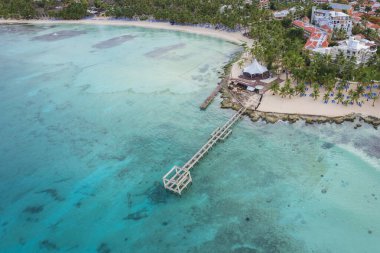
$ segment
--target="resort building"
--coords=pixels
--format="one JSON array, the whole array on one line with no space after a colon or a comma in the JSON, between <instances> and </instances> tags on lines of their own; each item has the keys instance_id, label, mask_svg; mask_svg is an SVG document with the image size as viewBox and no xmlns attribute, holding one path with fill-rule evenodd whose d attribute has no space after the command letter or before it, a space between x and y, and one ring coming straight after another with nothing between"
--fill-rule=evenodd
<instances>
[{"instance_id":1,"label":"resort building","mask_svg":"<svg viewBox=\"0 0 380 253\"><path fill-rule=\"evenodd\" d=\"M373 2L372 9L373 13L374 12L379 9L380 9L380 3L378 2L374 3Z\"/></svg>"},{"instance_id":2,"label":"resort building","mask_svg":"<svg viewBox=\"0 0 380 253\"><path fill-rule=\"evenodd\" d=\"M313 0L314 3L319 4L327 4L331 2L330 0Z\"/></svg>"},{"instance_id":3,"label":"resort building","mask_svg":"<svg viewBox=\"0 0 380 253\"><path fill-rule=\"evenodd\" d=\"M270 1L268 0L259 0L258 3L259 8L262 9L269 9L270 5Z\"/></svg>"},{"instance_id":4,"label":"resort building","mask_svg":"<svg viewBox=\"0 0 380 253\"><path fill-rule=\"evenodd\" d=\"M380 26L371 22L366 22L365 27L369 29L373 30L380 34Z\"/></svg>"},{"instance_id":5,"label":"resort building","mask_svg":"<svg viewBox=\"0 0 380 253\"><path fill-rule=\"evenodd\" d=\"M359 35L357 38L353 37L341 42L338 46L323 48L317 48L313 49L313 52L331 55L334 59L338 54L343 53L344 56L348 58L355 57L357 64L365 63L376 53L377 49L376 43L362 38L361 39Z\"/></svg>"},{"instance_id":6,"label":"resort building","mask_svg":"<svg viewBox=\"0 0 380 253\"><path fill-rule=\"evenodd\" d=\"M261 76L262 78L265 74L269 74L268 69L264 66L260 64L257 60L258 59L253 59L252 63L243 69L243 75L248 77L252 78L256 76Z\"/></svg>"},{"instance_id":7,"label":"resort building","mask_svg":"<svg viewBox=\"0 0 380 253\"><path fill-rule=\"evenodd\" d=\"M358 12L354 12L351 16L353 23L354 24L361 24L362 17L364 14L365 13Z\"/></svg>"},{"instance_id":8,"label":"resort building","mask_svg":"<svg viewBox=\"0 0 380 253\"><path fill-rule=\"evenodd\" d=\"M329 5L332 9L333 11L337 12L341 12L345 13L349 15L352 15L353 13L353 7L351 5L336 3L330 3Z\"/></svg>"},{"instance_id":9,"label":"resort building","mask_svg":"<svg viewBox=\"0 0 380 253\"><path fill-rule=\"evenodd\" d=\"M289 10L281 10L283 11L279 11L273 12L273 14L274 18L278 20L281 20L285 18L290 14Z\"/></svg>"},{"instance_id":10,"label":"resort building","mask_svg":"<svg viewBox=\"0 0 380 253\"><path fill-rule=\"evenodd\" d=\"M293 26L303 29L304 33L304 36L308 39L304 47L306 49L312 50L318 48L323 48L328 47L328 32L320 28L300 20L297 20L293 21Z\"/></svg>"},{"instance_id":11,"label":"resort building","mask_svg":"<svg viewBox=\"0 0 380 253\"><path fill-rule=\"evenodd\" d=\"M319 27L326 26L333 30L337 30L341 29L345 31L349 37L352 33L352 21L349 15L346 14L342 12L340 12L325 10L316 9L314 6L312 9L312 13L311 22Z\"/></svg>"},{"instance_id":12,"label":"resort building","mask_svg":"<svg viewBox=\"0 0 380 253\"><path fill-rule=\"evenodd\" d=\"M299 17L295 17L294 13L295 14L297 10L295 7L292 7L292 8L279 11L277 11L273 12L273 15L275 19L280 20L284 19L285 18L289 15L292 15L292 19L301 18ZM303 9L302 6L301 9Z\"/></svg>"}]
</instances>

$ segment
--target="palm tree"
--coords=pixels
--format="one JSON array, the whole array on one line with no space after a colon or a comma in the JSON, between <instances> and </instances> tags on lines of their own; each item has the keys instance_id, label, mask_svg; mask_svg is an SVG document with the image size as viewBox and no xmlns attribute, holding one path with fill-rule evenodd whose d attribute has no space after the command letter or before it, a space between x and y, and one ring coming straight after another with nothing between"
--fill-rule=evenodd
<instances>
[{"instance_id":1,"label":"palm tree","mask_svg":"<svg viewBox=\"0 0 380 253\"><path fill-rule=\"evenodd\" d=\"M245 41L242 45L243 49L244 50L243 55L245 55L249 52L249 48L246 42Z\"/></svg>"},{"instance_id":2,"label":"palm tree","mask_svg":"<svg viewBox=\"0 0 380 253\"><path fill-rule=\"evenodd\" d=\"M360 96L364 94L365 90L364 86L362 84L358 84L357 87L356 91L358 94Z\"/></svg>"},{"instance_id":3,"label":"palm tree","mask_svg":"<svg viewBox=\"0 0 380 253\"><path fill-rule=\"evenodd\" d=\"M373 101L372 106L374 107L375 106L375 102L379 99L379 95L375 95L377 96L372 97Z\"/></svg>"},{"instance_id":4,"label":"palm tree","mask_svg":"<svg viewBox=\"0 0 380 253\"><path fill-rule=\"evenodd\" d=\"M338 92L334 99L338 100L337 101L337 104L342 103L344 99L344 93L343 95L342 91L338 91Z\"/></svg>"},{"instance_id":5,"label":"palm tree","mask_svg":"<svg viewBox=\"0 0 380 253\"><path fill-rule=\"evenodd\" d=\"M306 87L304 83L300 83L296 85L295 89L295 93L296 95L300 94L304 94L306 89Z\"/></svg>"},{"instance_id":6,"label":"palm tree","mask_svg":"<svg viewBox=\"0 0 380 253\"><path fill-rule=\"evenodd\" d=\"M289 87L287 91L287 92L289 96L290 99L293 95L294 95L295 91L293 87Z\"/></svg>"},{"instance_id":7,"label":"palm tree","mask_svg":"<svg viewBox=\"0 0 380 253\"><path fill-rule=\"evenodd\" d=\"M283 99L287 94L287 91L286 86L285 88L284 86L280 88L279 93Z\"/></svg>"},{"instance_id":8,"label":"palm tree","mask_svg":"<svg viewBox=\"0 0 380 253\"><path fill-rule=\"evenodd\" d=\"M319 87L318 84L314 84L313 87L313 91L311 95L314 99L314 100L318 100L317 99L320 95Z\"/></svg>"},{"instance_id":9,"label":"palm tree","mask_svg":"<svg viewBox=\"0 0 380 253\"><path fill-rule=\"evenodd\" d=\"M272 89L273 95L277 94L280 90L280 86L278 82L276 81L275 81L271 84L270 89L271 91Z\"/></svg>"},{"instance_id":10,"label":"palm tree","mask_svg":"<svg viewBox=\"0 0 380 253\"><path fill-rule=\"evenodd\" d=\"M238 61L238 65L239 69L243 69L242 68L244 64L244 61L243 60L239 60L241 61Z\"/></svg>"},{"instance_id":11,"label":"palm tree","mask_svg":"<svg viewBox=\"0 0 380 253\"><path fill-rule=\"evenodd\" d=\"M323 97L323 100L326 102L324 103L328 103L330 97L328 92L326 92Z\"/></svg>"},{"instance_id":12,"label":"palm tree","mask_svg":"<svg viewBox=\"0 0 380 253\"><path fill-rule=\"evenodd\" d=\"M282 59L283 68L285 69L286 77L286 79L288 79L289 71L292 71L298 69L304 65L304 60L299 54L299 53L292 51L291 51L287 53Z\"/></svg>"},{"instance_id":13,"label":"palm tree","mask_svg":"<svg viewBox=\"0 0 380 253\"><path fill-rule=\"evenodd\" d=\"M358 92L357 91L353 91L352 93L351 100L353 102L357 104L358 104L360 96Z\"/></svg>"}]
</instances>

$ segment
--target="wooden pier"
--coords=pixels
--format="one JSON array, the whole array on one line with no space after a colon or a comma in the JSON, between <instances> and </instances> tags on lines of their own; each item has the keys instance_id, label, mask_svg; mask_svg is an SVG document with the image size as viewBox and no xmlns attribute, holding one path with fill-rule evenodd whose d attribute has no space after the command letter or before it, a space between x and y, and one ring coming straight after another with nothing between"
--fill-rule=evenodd
<instances>
[{"instance_id":1,"label":"wooden pier","mask_svg":"<svg viewBox=\"0 0 380 253\"><path fill-rule=\"evenodd\" d=\"M232 127L242 116L247 108L243 107L235 114L222 126L217 128L212 132L211 136L205 145L202 146L199 150L185 165L181 167L175 166L167 173L163 177L164 187L169 190L175 193L181 194L183 190L187 188L188 185L192 183L192 179L190 173L190 169L194 167L218 141L226 139L232 132Z\"/></svg>"},{"instance_id":2,"label":"wooden pier","mask_svg":"<svg viewBox=\"0 0 380 253\"><path fill-rule=\"evenodd\" d=\"M226 76L219 82L217 86L212 92L201 105L200 108L201 110L205 110L214 99L217 95L223 86L224 85L228 83L229 78L230 77Z\"/></svg>"},{"instance_id":3,"label":"wooden pier","mask_svg":"<svg viewBox=\"0 0 380 253\"><path fill-rule=\"evenodd\" d=\"M212 92L201 105L200 108L201 110L205 110L208 106L213 100L217 95L219 92L221 88L221 86L219 83L217 86Z\"/></svg>"}]
</instances>

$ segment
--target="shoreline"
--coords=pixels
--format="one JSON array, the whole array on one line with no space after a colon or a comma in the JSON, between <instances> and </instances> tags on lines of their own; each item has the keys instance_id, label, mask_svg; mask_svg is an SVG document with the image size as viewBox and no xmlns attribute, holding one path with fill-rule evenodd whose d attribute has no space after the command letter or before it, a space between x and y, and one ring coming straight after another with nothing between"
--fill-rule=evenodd
<instances>
[{"instance_id":1,"label":"shoreline","mask_svg":"<svg viewBox=\"0 0 380 253\"><path fill-rule=\"evenodd\" d=\"M341 123L347 120L353 121L352 117L359 118L376 127L380 125L380 101L377 101L375 109L367 109L360 107L354 107L350 108L344 107L338 108L336 105L324 105L314 101L311 102L301 98L283 99L278 96L272 96L269 91L263 95L262 100L256 111L248 110L246 114L254 121L261 119L269 123L274 123L280 120L292 122L299 120L304 120L308 123L317 123L332 122ZM35 24L39 25L56 24L72 24L95 25L105 25L120 26L139 27L151 29L156 29L169 30L190 33L217 38L240 45L243 43L252 44L253 40L246 37L241 33L237 32L229 32L201 27L173 25L167 22L134 21L118 20L112 20L105 18L99 18L97 19L75 20L28 20L0 19L0 24ZM230 95L226 91L226 87L224 83L221 92L222 96L221 108L229 108L235 110L241 106L239 103L234 102ZM239 59L232 59L224 69L224 77L234 74L237 62L244 56L240 55ZM335 106L335 108L330 107Z\"/></svg>"},{"instance_id":2,"label":"shoreline","mask_svg":"<svg viewBox=\"0 0 380 253\"><path fill-rule=\"evenodd\" d=\"M327 116L321 115L305 114L286 112L272 112L262 111L259 109L256 110L248 109L244 115L248 116L253 122L258 122L256 121L262 120L268 123L272 124L276 123L280 121L292 123L299 121L303 121L307 124L315 124L332 123L341 124L345 122L354 122L356 119L360 122L364 122L371 125L377 130L380 125L380 117L373 116L369 115L365 115L358 113L353 112L345 115L337 116ZM226 109L238 110L243 106L236 101L233 101L234 99L229 92L226 87L223 87L221 91L221 99L222 97L221 108ZM357 124L354 129L361 127L361 124Z\"/></svg>"},{"instance_id":3,"label":"shoreline","mask_svg":"<svg viewBox=\"0 0 380 253\"><path fill-rule=\"evenodd\" d=\"M114 20L98 18L98 19L65 20L39 20L35 19L27 20L5 19L0 19L0 24L34 24L38 25L55 24L71 24L94 25L102 25L121 26L136 27L167 30L183 32L207 36L217 38L233 43L240 45L244 43L251 44L253 40L246 37L241 33L237 32L230 32L201 27L188 26L176 25L172 25L167 22L134 21L120 20Z\"/></svg>"}]
</instances>

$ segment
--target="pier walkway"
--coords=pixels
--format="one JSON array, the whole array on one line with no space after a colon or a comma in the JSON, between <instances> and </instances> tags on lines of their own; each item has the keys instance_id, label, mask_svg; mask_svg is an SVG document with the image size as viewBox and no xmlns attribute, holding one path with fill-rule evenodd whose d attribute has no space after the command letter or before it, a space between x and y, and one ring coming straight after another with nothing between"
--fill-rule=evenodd
<instances>
[{"instance_id":1,"label":"pier walkway","mask_svg":"<svg viewBox=\"0 0 380 253\"><path fill-rule=\"evenodd\" d=\"M219 83L217 86L212 92L201 105L200 108L201 110L205 110L208 106L213 100L216 97L220 90L222 86Z\"/></svg>"},{"instance_id":2,"label":"pier walkway","mask_svg":"<svg viewBox=\"0 0 380 253\"><path fill-rule=\"evenodd\" d=\"M218 94L222 87L228 82L229 78L230 77L226 76L218 83L216 87L212 92L201 105L200 108L202 110L206 110L206 109L211 103Z\"/></svg>"},{"instance_id":3,"label":"pier walkway","mask_svg":"<svg viewBox=\"0 0 380 253\"><path fill-rule=\"evenodd\" d=\"M239 111L230 118L223 126L219 127L214 130L206 144L202 146L199 150L185 165L181 167L175 166L167 173L163 177L164 187L172 192L177 193L181 195L182 191L190 184L192 183L192 179L190 173L190 169L192 169L218 141L226 139L232 132L232 127L242 116L247 109L243 106Z\"/></svg>"}]
</instances>

